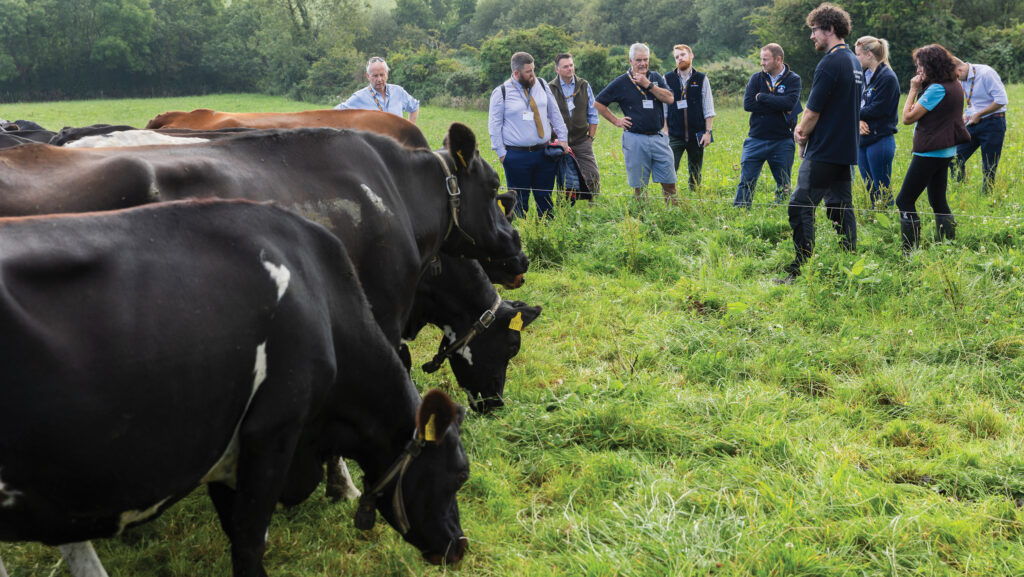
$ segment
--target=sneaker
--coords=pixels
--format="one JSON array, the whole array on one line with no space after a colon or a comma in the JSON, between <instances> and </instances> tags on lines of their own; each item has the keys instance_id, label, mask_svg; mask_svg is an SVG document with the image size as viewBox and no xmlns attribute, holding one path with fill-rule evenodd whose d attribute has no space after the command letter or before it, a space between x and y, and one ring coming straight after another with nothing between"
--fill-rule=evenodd
<instances>
[{"instance_id":1,"label":"sneaker","mask_svg":"<svg viewBox=\"0 0 1024 577\"><path fill-rule=\"evenodd\" d=\"M797 277L797 276L792 273L788 273L785 277L772 279L772 282L777 285L793 285Z\"/></svg>"}]
</instances>

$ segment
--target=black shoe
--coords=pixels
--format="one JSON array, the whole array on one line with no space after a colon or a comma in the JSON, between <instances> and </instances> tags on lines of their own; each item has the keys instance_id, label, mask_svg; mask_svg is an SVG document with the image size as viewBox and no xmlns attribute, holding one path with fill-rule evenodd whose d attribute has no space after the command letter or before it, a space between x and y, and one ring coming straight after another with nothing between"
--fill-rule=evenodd
<instances>
[{"instance_id":1,"label":"black shoe","mask_svg":"<svg viewBox=\"0 0 1024 577\"><path fill-rule=\"evenodd\" d=\"M792 285L796 281L797 275L790 273L785 276L786 277L772 279L772 283L779 285Z\"/></svg>"}]
</instances>

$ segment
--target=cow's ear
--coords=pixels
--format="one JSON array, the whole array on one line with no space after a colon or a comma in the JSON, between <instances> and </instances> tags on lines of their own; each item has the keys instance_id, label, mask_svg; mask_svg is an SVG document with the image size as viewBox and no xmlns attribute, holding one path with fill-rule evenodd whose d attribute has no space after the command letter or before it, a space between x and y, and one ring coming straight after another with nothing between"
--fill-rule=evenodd
<instances>
[{"instance_id":1,"label":"cow's ear","mask_svg":"<svg viewBox=\"0 0 1024 577\"><path fill-rule=\"evenodd\" d=\"M468 126L456 122L450 126L446 140L446 146L456 160L458 170L467 167L472 160L477 149L476 138L473 132Z\"/></svg>"},{"instance_id":2,"label":"cow's ear","mask_svg":"<svg viewBox=\"0 0 1024 577\"><path fill-rule=\"evenodd\" d=\"M432 444L440 444L452 423L456 420L458 413L458 407L444 392L437 389L432 389L424 397L417 416L417 431L419 437Z\"/></svg>"},{"instance_id":3,"label":"cow's ear","mask_svg":"<svg viewBox=\"0 0 1024 577\"><path fill-rule=\"evenodd\" d=\"M512 314L509 323L509 328L513 330L521 331L532 322L542 313L542 306L530 306L521 301L505 301L512 306Z\"/></svg>"}]
</instances>

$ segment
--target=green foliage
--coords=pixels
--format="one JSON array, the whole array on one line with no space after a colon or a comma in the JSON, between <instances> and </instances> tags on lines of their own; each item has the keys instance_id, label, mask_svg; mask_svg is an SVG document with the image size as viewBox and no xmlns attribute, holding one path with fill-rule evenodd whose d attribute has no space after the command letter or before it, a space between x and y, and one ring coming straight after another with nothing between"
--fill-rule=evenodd
<instances>
[{"instance_id":1,"label":"green foliage","mask_svg":"<svg viewBox=\"0 0 1024 577\"><path fill-rule=\"evenodd\" d=\"M727 60L710 63L699 69L708 74L712 87L713 93L716 97L720 95L737 97L742 99L748 82L753 74L761 70L759 63L752 58L744 58L734 57Z\"/></svg>"},{"instance_id":2,"label":"green foliage","mask_svg":"<svg viewBox=\"0 0 1024 577\"><path fill-rule=\"evenodd\" d=\"M555 56L574 44L573 38L562 28L543 24L531 29L497 33L482 43L480 50L480 63L486 85L493 87L505 81L511 74L510 61L513 54L520 51L528 52L535 60L535 68L540 72L547 63L553 63Z\"/></svg>"}]
</instances>

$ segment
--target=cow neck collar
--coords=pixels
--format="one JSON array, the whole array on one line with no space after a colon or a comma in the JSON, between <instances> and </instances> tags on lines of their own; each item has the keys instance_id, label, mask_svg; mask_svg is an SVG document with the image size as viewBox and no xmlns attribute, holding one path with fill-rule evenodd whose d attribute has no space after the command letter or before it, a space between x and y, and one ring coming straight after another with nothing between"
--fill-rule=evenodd
<instances>
[{"instance_id":1,"label":"cow neck collar","mask_svg":"<svg viewBox=\"0 0 1024 577\"><path fill-rule=\"evenodd\" d=\"M445 241L449 238L453 229L458 230L464 240L475 245L475 241L461 226L459 222L459 213L461 197L461 193L456 174L451 171L445 158L437 151L431 151L440 162L445 175L445 183L448 196L448 202L451 216L447 230L442 240Z\"/></svg>"},{"instance_id":2,"label":"cow neck collar","mask_svg":"<svg viewBox=\"0 0 1024 577\"><path fill-rule=\"evenodd\" d=\"M437 371L443 364L445 360L469 344L474 337L488 329L496 318L496 313L502 301L500 295L497 295L493 304L490 309L484 311L468 332L462 337L445 346L445 337L442 338L438 351L430 362L423 365L422 368L426 373L432 373Z\"/></svg>"},{"instance_id":3,"label":"cow neck collar","mask_svg":"<svg viewBox=\"0 0 1024 577\"><path fill-rule=\"evenodd\" d=\"M417 430L402 452L385 473L381 479L361 495L355 517L355 527L361 530L370 530L376 522L376 501L381 497L386 486L397 479L392 497L392 506L397 530L403 535L407 534L411 527L405 507L402 488L405 473L414 459L420 455L427 440L420 436Z\"/></svg>"}]
</instances>

